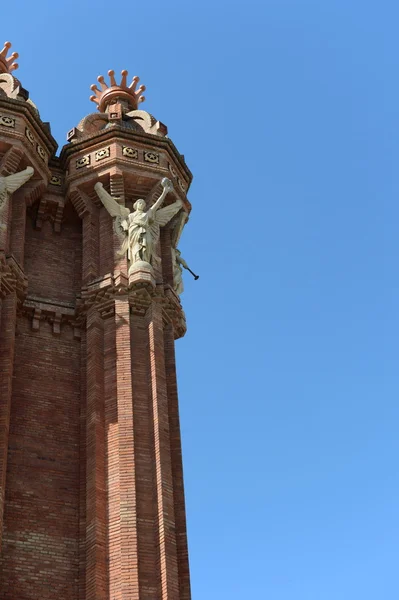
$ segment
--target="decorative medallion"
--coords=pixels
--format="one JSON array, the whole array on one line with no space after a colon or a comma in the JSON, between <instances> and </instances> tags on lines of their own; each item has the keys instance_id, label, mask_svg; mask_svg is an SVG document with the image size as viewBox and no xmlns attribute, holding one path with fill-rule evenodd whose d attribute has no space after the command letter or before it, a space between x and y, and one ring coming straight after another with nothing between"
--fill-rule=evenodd
<instances>
[{"instance_id":1,"label":"decorative medallion","mask_svg":"<svg viewBox=\"0 0 399 600\"><path fill-rule=\"evenodd\" d=\"M46 161L47 157L47 155L43 147L38 144L37 143L37 148L36 146L37 152L41 158L45 161Z\"/></svg>"},{"instance_id":2,"label":"decorative medallion","mask_svg":"<svg viewBox=\"0 0 399 600\"><path fill-rule=\"evenodd\" d=\"M29 141L33 144L35 143L35 139L33 134L30 129L26 127L25 132L25 134Z\"/></svg>"},{"instance_id":3,"label":"decorative medallion","mask_svg":"<svg viewBox=\"0 0 399 600\"><path fill-rule=\"evenodd\" d=\"M173 177L177 177L177 173L175 169L171 163L169 163L169 169Z\"/></svg>"},{"instance_id":4,"label":"decorative medallion","mask_svg":"<svg viewBox=\"0 0 399 600\"><path fill-rule=\"evenodd\" d=\"M123 146L122 151L122 155L130 158L134 158L137 159L138 157L138 150L134 148L128 147Z\"/></svg>"},{"instance_id":5,"label":"decorative medallion","mask_svg":"<svg viewBox=\"0 0 399 600\"><path fill-rule=\"evenodd\" d=\"M50 184L56 186L60 186L62 185L62 181L61 177L56 175L52 175L50 180Z\"/></svg>"},{"instance_id":6,"label":"decorative medallion","mask_svg":"<svg viewBox=\"0 0 399 600\"><path fill-rule=\"evenodd\" d=\"M144 151L144 160L151 163L158 164L159 164L159 154L149 151Z\"/></svg>"},{"instance_id":7,"label":"decorative medallion","mask_svg":"<svg viewBox=\"0 0 399 600\"><path fill-rule=\"evenodd\" d=\"M183 192L186 192L187 188L187 186L184 182L179 179L178 182L180 187Z\"/></svg>"},{"instance_id":8,"label":"decorative medallion","mask_svg":"<svg viewBox=\"0 0 399 600\"><path fill-rule=\"evenodd\" d=\"M85 166L86 166L90 165L91 161L91 159L90 155L86 155L80 158L81 159L76 160L76 169L79 169Z\"/></svg>"},{"instance_id":9,"label":"decorative medallion","mask_svg":"<svg viewBox=\"0 0 399 600\"><path fill-rule=\"evenodd\" d=\"M11 128L15 128L16 119L11 117L5 116L0 116L0 125L3 126Z\"/></svg>"},{"instance_id":10,"label":"decorative medallion","mask_svg":"<svg viewBox=\"0 0 399 600\"><path fill-rule=\"evenodd\" d=\"M96 151L95 156L95 160L98 161L102 159L110 156L110 147L109 147Z\"/></svg>"}]
</instances>

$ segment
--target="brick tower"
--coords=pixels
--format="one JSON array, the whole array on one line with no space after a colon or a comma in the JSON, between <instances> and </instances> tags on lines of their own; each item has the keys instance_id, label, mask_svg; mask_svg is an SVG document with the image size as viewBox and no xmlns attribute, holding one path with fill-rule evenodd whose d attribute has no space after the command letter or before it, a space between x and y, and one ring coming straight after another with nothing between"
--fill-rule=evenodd
<instances>
[{"instance_id":1,"label":"brick tower","mask_svg":"<svg viewBox=\"0 0 399 600\"><path fill-rule=\"evenodd\" d=\"M186 196L192 177L183 157L166 136L167 127L139 107L144 86L137 87L138 77L129 86L125 70L118 84L112 71L93 88L96 110L68 132L68 141L57 158L55 141L27 92L13 74L17 54L8 55L8 42L0 55L0 600L190 600L190 592L174 344L187 330L179 296L182 289L182 267L187 267L176 247L191 208Z\"/></svg>"}]
</instances>

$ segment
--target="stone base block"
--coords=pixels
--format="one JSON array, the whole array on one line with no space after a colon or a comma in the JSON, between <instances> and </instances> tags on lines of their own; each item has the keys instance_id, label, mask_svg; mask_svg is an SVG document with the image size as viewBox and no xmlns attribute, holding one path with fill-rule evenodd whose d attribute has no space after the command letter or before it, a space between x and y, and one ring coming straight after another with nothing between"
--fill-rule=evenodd
<instances>
[{"instance_id":1,"label":"stone base block","mask_svg":"<svg viewBox=\"0 0 399 600\"><path fill-rule=\"evenodd\" d=\"M142 287L146 287L154 289L156 285L153 268L150 264L144 261L137 261L130 266L129 271L129 287L135 286Z\"/></svg>"}]
</instances>

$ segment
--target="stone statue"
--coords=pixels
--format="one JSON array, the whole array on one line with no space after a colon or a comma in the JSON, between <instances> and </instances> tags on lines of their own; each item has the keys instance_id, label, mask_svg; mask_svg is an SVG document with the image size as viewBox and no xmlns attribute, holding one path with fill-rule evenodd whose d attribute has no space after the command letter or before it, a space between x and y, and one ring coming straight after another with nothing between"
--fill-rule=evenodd
<instances>
[{"instance_id":1,"label":"stone statue","mask_svg":"<svg viewBox=\"0 0 399 600\"><path fill-rule=\"evenodd\" d=\"M95 190L109 214L115 218L114 227L121 239L121 249L118 255L123 256L127 251L130 264L129 273L135 270L135 267L142 266L144 262L149 267L159 260L156 251L156 245L159 237L160 227L166 225L182 207L183 203L179 200L168 206L160 208L167 193L173 189L173 184L169 179L163 178L161 182L163 190L161 195L151 208L146 209L146 202L142 199L136 200L132 214L129 209L121 205L105 190L100 182L96 183Z\"/></svg>"},{"instance_id":2,"label":"stone statue","mask_svg":"<svg viewBox=\"0 0 399 600\"><path fill-rule=\"evenodd\" d=\"M7 207L7 202L9 197L18 189L32 177L34 170L32 167L28 166L25 170L5 177L0 176L0 231L4 231L7 227L6 224L1 222L4 213Z\"/></svg>"},{"instance_id":3,"label":"stone statue","mask_svg":"<svg viewBox=\"0 0 399 600\"><path fill-rule=\"evenodd\" d=\"M183 280L182 276L183 268L189 271L193 276L196 281L199 277L188 267L188 265L185 260L182 258L180 250L176 248L172 248L173 271L174 281L174 290L179 296L184 290Z\"/></svg>"},{"instance_id":4,"label":"stone statue","mask_svg":"<svg viewBox=\"0 0 399 600\"><path fill-rule=\"evenodd\" d=\"M181 257L181 252L176 248L172 248L173 273L174 283L174 289L179 296L184 290L182 275L182 271L183 271L182 267L185 262Z\"/></svg>"}]
</instances>

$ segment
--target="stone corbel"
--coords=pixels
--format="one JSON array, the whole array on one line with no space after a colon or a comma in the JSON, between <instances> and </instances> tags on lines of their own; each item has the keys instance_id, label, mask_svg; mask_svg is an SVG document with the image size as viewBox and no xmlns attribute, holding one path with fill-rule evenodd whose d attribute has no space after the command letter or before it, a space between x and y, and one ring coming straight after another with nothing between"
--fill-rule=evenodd
<instances>
[{"instance_id":1,"label":"stone corbel","mask_svg":"<svg viewBox=\"0 0 399 600\"><path fill-rule=\"evenodd\" d=\"M86 214L90 212L91 201L89 197L76 186L68 191L68 196L78 215L82 219Z\"/></svg>"},{"instance_id":2,"label":"stone corbel","mask_svg":"<svg viewBox=\"0 0 399 600\"><path fill-rule=\"evenodd\" d=\"M5 153L0 163L0 175L7 176L13 174L17 171L22 158L23 158L24 153L19 147L13 146Z\"/></svg>"},{"instance_id":3,"label":"stone corbel","mask_svg":"<svg viewBox=\"0 0 399 600\"><path fill-rule=\"evenodd\" d=\"M67 322L74 328L74 336L77 337L77 331L79 328L79 324L76 319L76 310L72 307L54 304L54 305L48 303L32 297L27 297L22 306L22 313L32 319L32 324L31 326L33 331L39 331L40 327L40 321L44 320L50 323L52 327L53 334L59 336L61 333L61 327L62 323Z\"/></svg>"},{"instance_id":4,"label":"stone corbel","mask_svg":"<svg viewBox=\"0 0 399 600\"><path fill-rule=\"evenodd\" d=\"M56 335L60 335L61 331L61 321L62 317L61 313L57 312L56 312L53 319L53 333Z\"/></svg>"},{"instance_id":5,"label":"stone corbel","mask_svg":"<svg viewBox=\"0 0 399 600\"><path fill-rule=\"evenodd\" d=\"M26 184L26 202L27 206L31 206L35 202L41 199L46 190L47 186L46 182L42 180L34 180L30 183Z\"/></svg>"},{"instance_id":6,"label":"stone corbel","mask_svg":"<svg viewBox=\"0 0 399 600\"><path fill-rule=\"evenodd\" d=\"M33 331L39 331L40 327L40 322L42 311L41 309L37 308L35 308L33 313L32 324L31 326Z\"/></svg>"},{"instance_id":7,"label":"stone corbel","mask_svg":"<svg viewBox=\"0 0 399 600\"><path fill-rule=\"evenodd\" d=\"M47 204L47 200L43 198L40 201L36 220L35 225L36 230L41 230L45 213L46 212Z\"/></svg>"}]
</instances>

